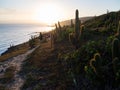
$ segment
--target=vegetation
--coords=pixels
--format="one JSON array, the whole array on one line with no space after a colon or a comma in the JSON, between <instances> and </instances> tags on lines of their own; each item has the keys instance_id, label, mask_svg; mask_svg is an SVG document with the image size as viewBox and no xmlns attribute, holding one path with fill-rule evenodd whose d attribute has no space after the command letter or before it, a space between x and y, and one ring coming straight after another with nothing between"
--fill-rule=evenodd
<instances>
[{"instance_id":1,"label":"vegetation","mask_svg":"<svg viewBox=\"0 0 120 90\"><path fill-rule=\"evenodd\" d=\"M1 56L0 57L0 61L4 61L13 57L24 53L28 51L26 50L29 50L28 43L24 43L26 44L17 45L19 46L14 47L14 51L13 49Z\"/></svg>"},{"instance_id":2,"label":"vegetation","mask_svg":"<svg viewBox=\"0 0 120 90\"><path fill-rule=\"evenodd\" d=\"M40 31L39 37L40 41L43 40L43 36L41 32Z\"/></svg>"},{"instance_id":3,"label":"vegetation","mask_svg":"<svg viewBox=\"0 0 120 90\"><path fill-rule=\"evenodd\" d=\"M120 11L118 12L108 12L108 13L101 16L96 17L84 23L81 23L79 19L79 14L78 10L76 10L75 15L75 25L71 19L71 25L69 26L64 26L62 27L60 22L57 23L59 24L55 24L56 27L54 31L49 32L51 40L49 41L40 43L41 47L37 49L30 55L28 57L24 64L20 74L27 78L22 88L22 90L32 89L33 90L102 90L106 89L111 90L119 90L120 88L120 55L119 57L120 51L120 26L119 17ZM36 38L30 38L32 39L28 42L31 48L35 47ZM42 35L40 35L39 40L41 36Z\"/></svg>"},{"instance_id":4,"label":"vegetation","mask_svg":"<svg viewBox=\"0 0 120 90\"><path fill-rule=\"evenodd\" d=\"M33 36L32 35L30 41L29 39L29 44L30 48L34 48L35 46L35 37Z\"/></svg>"},{"instance_id":5,"label":"vegetation","mask_svg":"<svg viewBox=\"0 0 120 90\"><path fill-rule=\"evenodd\" d=\"M36 90L43 89L54 89L56 90L67 89L71 90L76 89L76 90L83 89L87 90L92 89L92 90L101 89L106 89L108 88L110 90L115 89L119 89L120 83L120 73L119 50L120 47L119 42L119 27L118 30L115 26L116 21L111 23L111 20L114 21L113 18L114 14L113 13L111 17L111 13L97 17L94 18L89 21L86 22L81 25L80 22L78 15L78 10L76 10L76 16L74 28L71 20L71 24L68 28L67 26L61 27L59 21L57 26L55 23L56 29L52 32L51 36L51 40L52 46L53 48L49 49L43 46L44 50L43 51L47 54L45 59L43 55L41 55L42 52L40 48L32 54L28 60L27 60L23 69L23 72L26 72L27 75L32 74L32 83L29 79L26 79L25 86L23 86L23 89L27 89L31 86L32 88ZM102 22L104 17L105 21L105 23ZM105 19L106 18L110 17L111 19ZM69 40L71 42L68 42L68 38ZM108 26L110 26L109 28L108 30ZM41 77L40 81L39 77ZM46 63L46 65L43 64ZM119 12L115 13L116 14ZM43 74L40 73L45 73Z\"/></svg>"},{"instance_id":6,"label":"vegetation","mask_svg":"<svg viewBox=\"0 0 120 90\"><path fill-rule=\"evenodd\" d=\"M0 77L0 90L8 90L8 88L4 85L6 85L13 81L14 74L15 70L15 67L11 66L12 67L7 68L4 74L4 76Z\"/></svg>"}]
</instances>

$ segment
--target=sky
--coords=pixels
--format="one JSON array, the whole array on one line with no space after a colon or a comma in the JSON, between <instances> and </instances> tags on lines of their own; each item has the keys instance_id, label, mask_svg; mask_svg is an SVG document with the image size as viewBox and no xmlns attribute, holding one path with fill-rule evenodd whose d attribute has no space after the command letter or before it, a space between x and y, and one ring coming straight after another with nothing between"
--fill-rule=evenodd
<instances>
[{"instance_id":1,"label":"sky","mask_svg":"<svg viewBox=\"0 0 120 90\"><path fill-rule=\"evenodd\" d=\"M120 10L120 0L0 0L0 23L45 23L50 24L54 23L58 21L61 21L71 19L75 17L75 10L78 9L79 11L79 15L80 17L91 16L97 16L103 14L107 12L107 8L110 12L112 11L116 11Z\"/></svg>"}]
</instances>

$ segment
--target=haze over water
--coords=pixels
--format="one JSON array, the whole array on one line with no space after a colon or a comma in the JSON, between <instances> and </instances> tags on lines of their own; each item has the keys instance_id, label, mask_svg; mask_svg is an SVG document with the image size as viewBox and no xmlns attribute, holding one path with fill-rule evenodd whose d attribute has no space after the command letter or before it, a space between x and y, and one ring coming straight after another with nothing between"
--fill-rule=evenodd
<instances>
[{"instance_id":1,"label":"haze over water","mask_svg":"<svg viewBox=\"0 0 120 90\"><path fill-rule=\"evenodd\" d=\"M49 31L53 29L53 27L49 27L36 25L33 25L29 24L31 25L23 24L0 24L0 54L7 50L8 47L10 47L10 45L17 45L27 41L30 39L31 35L36 35L40 34L35 32L42 32Z\"/></svg>"}]
</instances>

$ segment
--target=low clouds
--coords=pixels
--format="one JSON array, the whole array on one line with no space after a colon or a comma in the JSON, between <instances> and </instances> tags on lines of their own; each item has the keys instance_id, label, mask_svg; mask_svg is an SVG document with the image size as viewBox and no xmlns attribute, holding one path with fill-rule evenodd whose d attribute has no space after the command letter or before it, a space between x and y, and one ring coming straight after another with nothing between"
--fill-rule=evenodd
<instances>
[{"instance_id":1,"label":"low clouds","mask_svg":"<svg viewBox=\"0 0 120 90\"><path fill-rule=\"evenodd\" d=\"M20 22L27 22L31 21L33 17L31 16L33 16L32 12L25 10L12 9L8 8L0 8L0 23L5 23L9 22L7 23L11 22L9 23Z\"/></svg>"},{"instance_id":2,"label":"low clouds","mask_svg":"<svg viewBox=\"0 0 120 90\"><path fill-rule=\"evenodd\" d=\"M0 15L12 14L16 13L16 10L14 9L4 8L0 8Z\"/></svg>"}]
</instances>

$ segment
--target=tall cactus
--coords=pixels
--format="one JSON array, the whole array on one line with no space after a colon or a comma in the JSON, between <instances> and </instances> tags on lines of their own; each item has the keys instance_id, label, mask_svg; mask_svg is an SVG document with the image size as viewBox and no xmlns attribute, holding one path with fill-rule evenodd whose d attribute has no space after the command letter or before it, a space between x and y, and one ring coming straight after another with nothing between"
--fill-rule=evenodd
<instances>
[{"instance_id":1,"label":"tall cactus","mask_svg":"<svg viewBox=\"0 0 120 90\"><path fill-rule=\"evenodd\" d=\"M120 43L119 39L115 38L112 43L112 59L113 59L117 57L120 59Z\"/></svg>"},{"instance_id":2,"label":"tall cactus","mask_svg":"<svg viewBox=\"0 0 120 90\"><path fill-rule=\"evenodd\" d=\"M71 34L69 35L69 39L72 44L75 46L76 49L77 49L81 46L79 46L80 44L81 31L80 31L80 20L79 20L79 13L77 9L75 13L75 25L74 26L75 26L75 29L74 29L75 30L74 33ZM75 40L73 41L73 40ZM74 42L74 43L73 43Z\"/></svg>"},{"instance_id":3,"label":"tall cactus","mask_svg":"<svg viewBox=\"0 0 120 90\"><path fill-rule=\"evenodd\" d=\"M75 16L75 35L76 39L78 39L80 32L80 23L79 16L79 12L77 8Z\"/></svg>"}]
</instances>

